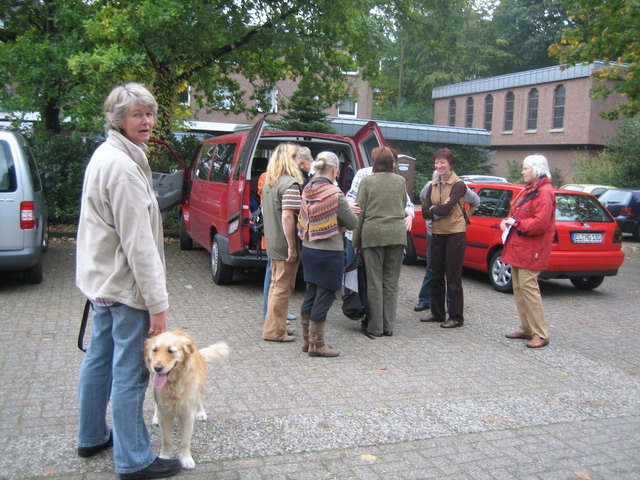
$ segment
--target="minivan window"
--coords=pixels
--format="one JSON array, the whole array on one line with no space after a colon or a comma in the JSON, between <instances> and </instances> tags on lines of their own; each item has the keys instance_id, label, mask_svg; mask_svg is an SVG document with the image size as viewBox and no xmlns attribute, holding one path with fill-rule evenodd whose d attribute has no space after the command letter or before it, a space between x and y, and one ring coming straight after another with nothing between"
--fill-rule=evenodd
<instances>
[{"instance_id":1,"label":"minivan window","mask_svg":"<svg viewBox=\"0 0 640 480\"><path fill-rule=\"evenodd\" d=\"M631 192L622 190L617 190L611 189L604 192L600 198L600 201L610 204L626 204L630 203L631 196L632 196Z\"/></svg>"},{"instance_id":2,"label":"minivan window","mask_svg":"<svg viewBox=\"0 0 640 480\"><path fill-rule=\"evenodd\" d=\"M608 213L601 203L594 197L584 195L566 194L556 194L556 221L591 222L611 222L613 221Z\"/></svg>"},{"instance_id":3,"label":"minivan window","mask_svg":"<svg viewBox=\"0 0 640 480\"><path fill-rule=\"evenodd\" d=\"M33 154L30 149L26 146L25 151L28 161L32 183L35 192L39 192L42 191L42 186L41 179L39 175L39 171Z\"/></svg>"},{"instance_id":4,"label":"minivan window","mask_svg":"<svg viewBox=\"0 0 640 480\"><path fill-rule=\"evenodd\" d=\"M195 178L204 181L208 180L211 167L213 153L215 150L215 145L204 145L202 148L195 173Z\"/></svg>"},{"instance_id":5,"label":"minivan window","mask_svg":"<svg viewBox=\"0 0 640 480\"><path fill-rule=\"evenodd\" d=\"M219 144L215 156L215 162L214 160L209 180L210 182L227 184L229 180L234 157L236 148L236 143L229 143L227 144Z\"/></svg>"},{"instance_id":6,"label":"minivan window","mask_svg":"<svg viewBox=\"0 0 640 480\"><path fill-rule=\"evenodd\" d=\"M0 141L0 192L12 192L16 191L17 185L14 162L8 142Z\"/></svg>"},{"instance_id":7,"label":"minivan window","mask_svg":"<svg viewBox=\"0 0 640 480\"><path fill-rule=\"evenodd\" d=\"M481 217L504 218L508 216L513 193L512 190L491 188L483 188L478 193L481 203L477 208L473 215Z\"/></svg>"}]
</instances>

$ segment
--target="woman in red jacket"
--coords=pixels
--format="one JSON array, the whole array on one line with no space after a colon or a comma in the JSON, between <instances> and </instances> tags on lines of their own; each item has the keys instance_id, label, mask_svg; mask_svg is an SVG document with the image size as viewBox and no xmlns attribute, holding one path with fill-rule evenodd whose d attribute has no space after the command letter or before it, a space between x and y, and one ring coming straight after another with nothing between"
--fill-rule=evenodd
<instances>
[{"instance_id":1,"label":"woman in red jacket","mask_svg":"<svg viewBox=\"0 0 640 480\"><path fill-rule=\"evenodd\" d=\"M510 217L501 222L500 227L503 231L509 228L502 255L502 262L512 265L512 275L513 291L519 316L521 320L521 327L514 332L506 334L507 339L528 339L527 348L539 348L549 344L549 337L537 279L541 271L548 266L555 229L555 195L550 180L551 176L547 160L543 155L535 154L526 157L523 162L522 177L527 187L512 201Z\"/></svg>"}]
</instances>

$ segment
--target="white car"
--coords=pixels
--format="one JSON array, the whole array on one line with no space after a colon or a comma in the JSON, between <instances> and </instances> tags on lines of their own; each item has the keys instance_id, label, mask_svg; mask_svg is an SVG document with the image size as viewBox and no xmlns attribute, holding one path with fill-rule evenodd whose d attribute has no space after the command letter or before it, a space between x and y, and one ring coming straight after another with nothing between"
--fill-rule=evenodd
<instances>
[{"instance_id":1,"label":"white car","mask_svg":"<svg viewBox=\"0 0 640 480\"><path fill-rule=\"evenodd\" d=\"M459 178L467 183L510 183L506 178L497 176L487 175L460 175Z\"/></svg>"}]
</instances>

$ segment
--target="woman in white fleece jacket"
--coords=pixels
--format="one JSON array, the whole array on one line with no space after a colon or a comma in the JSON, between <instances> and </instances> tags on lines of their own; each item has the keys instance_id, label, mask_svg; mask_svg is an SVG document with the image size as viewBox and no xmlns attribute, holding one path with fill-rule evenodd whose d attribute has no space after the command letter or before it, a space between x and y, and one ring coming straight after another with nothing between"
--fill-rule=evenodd
<instances>
[{"instance_id":1,"label":"woman in white fleece jacket","mask_svg":"<svg viewBox=\"0 0 640 480\"><path fill-rule=\"evenodd\" d=\"M76 284L94 305L91 340L80 371L79 386L80 415L78 438L78 454L83 457L89 457L113 445L116 471L123 479L155 478L171 476L180 470L180 461L160 459L152 452L150 439L143 417L143 405L149 377L143 356L143 345L146 338L166 331L168 302L165 277L162 220L153 188L151 171L145 153L157 111L156 101L149 91L140 84L132 83L114 88L104 105L107 139L94 153L85 171L77 244ZM112 405L112 433L107 425L106 412L110 398Z\"/></svg>"}]
</instances>

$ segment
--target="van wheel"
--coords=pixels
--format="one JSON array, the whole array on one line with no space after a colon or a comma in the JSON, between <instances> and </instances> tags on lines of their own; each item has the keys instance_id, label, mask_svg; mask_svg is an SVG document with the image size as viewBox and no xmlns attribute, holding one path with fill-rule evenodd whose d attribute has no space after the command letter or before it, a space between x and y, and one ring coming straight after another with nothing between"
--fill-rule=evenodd
<instances>
[{"instance_id":1,"label":"van wheel","mask_svg":"<svg viewBox=\"0 0 640 480\"><path fill-rule=\"evenodd\" d=\"M193 240L191 239L186 231L184 224L184 220L182 214L180 214L179 227L179 245L181 250L191 250L193 247Z\"/></svg>"},{"instance_id":2,"label":"van wheel","mask_svg":"<svg viewBox=\"0 0 640 480\"><path fill-rule=\"evenodd\" d=\"M601 285L604 279L604 276L587 276L585 277L571 277L570 280L573 285L577 288L581 290L591 290L596 288Z\"/></svg>"},{"instance_id":3,"label":"van wheel","mask_svg":"<svg viewBox=\"0 0 640 480\"><path fill-rule=\"evenodd\" d=\"M218 239L218 235L215 234L211 250L211 264L213 279L216 284L221 285L226 285L231 283L233 275L233 267L225 264L222 261L220 253L221 248Z\"/></svg>"},{"instance_id":4,"label":"van wheel","mask_svg":"<svg viewBox=\"0 0 640 480\"><path fill-rule=\"evenodd\" d=\"M501 260L501 256L502 250L498 250L493 255L489 264L489 268L488 273L490 282L497 291L504 293L512 293L512 276L511 265L503 263Z\"/></svg>"},{"instance_id":5,"label":"van wheel","mask_svg":"<svg viewBox=\"0 0 640 480\"><path fill-rule=\"evenodd\" d=\"M43 275L42 260L40 259L37 264L23 271L23 279L24 283L31 284L37 284L41 283L43 279Z\"/></svg>"},{"instance_id":6,"label":"van wheel","mask_svg":"<svg viewBox=\"0 0 640 480\"><path fill-rule=\"evenodd\" d=\"M415 248L410 234L407 232L407 244L404 250L403 265L412 265L416 264L417 260L417 256Z\"/></svg>"},{"instance_id":7,"label":"van wheel","mask_svg":"<svg viewBox=\"0 0 640 480\"><path fill-rule=\"evenodd\" d=\"M42 252L45 253L48 251L49 245L49 225L48 221L47 221L43 229L42 248Z\"/></svg>"},{"instance_id":8,"label":"van wheel","mask_svg":"<svg viewBox=\"0 0 640 480\"><path fill-rule=\"evenodd\" d=\"M637 241L635 242L640 242L640 223L639 223L634 230L632 234L633 240Z\"/></svg>"}]
</instances>

